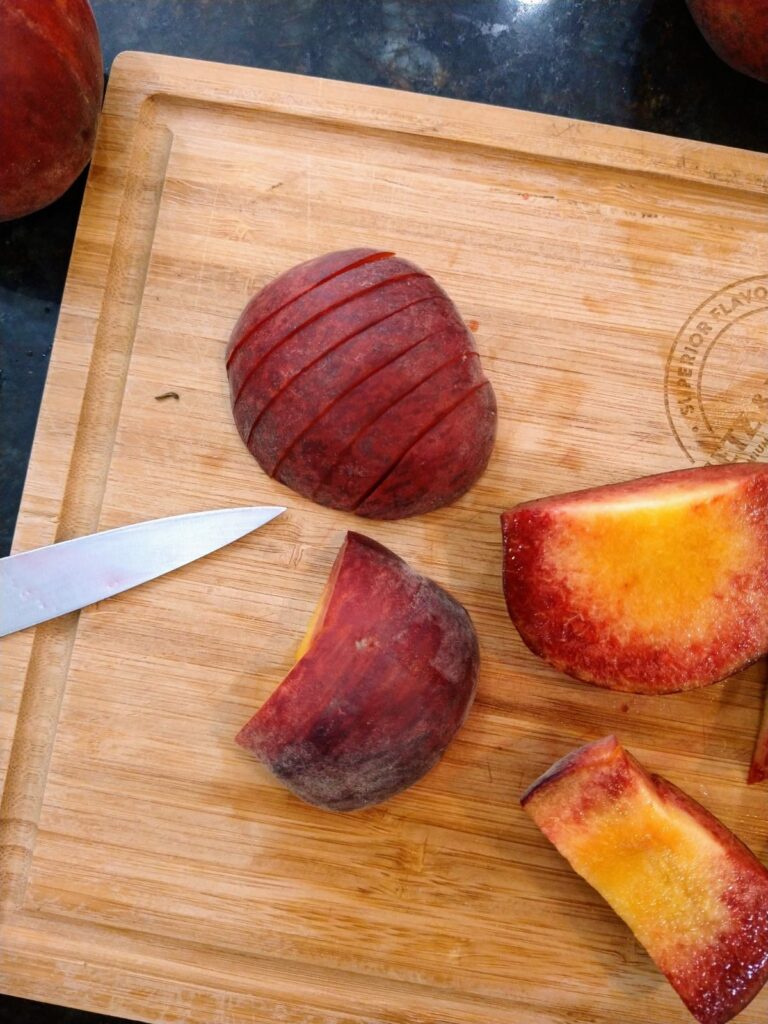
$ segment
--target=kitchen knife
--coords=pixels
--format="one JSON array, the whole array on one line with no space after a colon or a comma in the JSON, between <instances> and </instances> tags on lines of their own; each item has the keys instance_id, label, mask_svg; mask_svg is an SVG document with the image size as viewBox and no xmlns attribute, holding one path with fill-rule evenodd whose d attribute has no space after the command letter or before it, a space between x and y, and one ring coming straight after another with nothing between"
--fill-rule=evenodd
<instances>
[{"instance_id":1,"label":"kitchen knife","mask_svg":"<svg viewBox=\"0 0 768 1024\"><path fill-rule=\"evenodd\" d=\"M112 596L176 569L238 539L268 522L286 510L283 506L222 509L192 513L152 520L69 540L0 559L0 637L20 630Z\"/></svg>"}]
</instances>

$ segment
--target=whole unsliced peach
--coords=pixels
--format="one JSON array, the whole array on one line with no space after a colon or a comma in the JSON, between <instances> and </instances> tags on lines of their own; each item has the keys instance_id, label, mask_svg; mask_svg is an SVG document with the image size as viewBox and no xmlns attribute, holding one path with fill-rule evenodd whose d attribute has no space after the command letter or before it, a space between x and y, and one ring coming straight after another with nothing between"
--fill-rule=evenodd
<instances>
[{"instance_id":1,"label":"whole unsliced peach","mask_svg":"<svg viewBox=\"0 0 768 1024\"><path fill-rule=\"evenodd\" d=\"M2 155L0 162L0 220L11 220L43 208L62 195L84 168L92 153L103 90L103 67L97 27L88 0L4 0L0 5L0 38L3 47L0 62L0 132Z\"/></svg>"},{"instance_id":2,"label":"whole unsliced peach","mask_svg":"<svg viewBox=\"0 0 768 1024\"><path fill-rule=\"evenodd\" d=\"M735 69L762 81L768 82L768 0L687 0L689 8L699 28L707 41L719 57Z\"/></svg>"}]
</instances>

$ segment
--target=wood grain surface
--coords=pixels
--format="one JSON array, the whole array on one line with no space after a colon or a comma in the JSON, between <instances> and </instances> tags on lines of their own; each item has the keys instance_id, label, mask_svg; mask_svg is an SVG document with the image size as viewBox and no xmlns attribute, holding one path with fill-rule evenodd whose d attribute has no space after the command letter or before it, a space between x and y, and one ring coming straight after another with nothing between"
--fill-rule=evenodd
<instances>
[{"instance_id":1,"label":"wood grain surface","mask_svg":"<svg viewBox=\"0 0 768 1024\"><path fill-rule=\"evenodd\" d=\"M768 279L765 157L689 141L394 91L135 53L121 55L114 66L66 290L15 541L16 551L137 520L220 506L277 502L290 508L280 520L203 560L97 606L7 638L2 647L2 918L0 982L7 992L158 1022L407 1024L684 1024L689 1015L621 922L557 854L518 807L519 793L555 759L574 746L613 731L644 762L701 800L768 862L768 789L744 784L760 716L764 664L700 692L654 698L613 694L566 679L530 655L509 623L502 598L499 512L523 499L706 462L768 458ZM314 506L265 477L241 443L231 418L223 356L232 323L251 294L281 270L324 251L365 245L392 249L431 272L452 296L472 329L499 401L499 441L479 485L452 507L401 523L371 523ZM286 674L345 531L351 527L377 538L450 590L470 610L481 638L482 668L476 707L440 765L411 790L375 809L339 816L303 805L233 743L234 733ZM765 991L739 1020L761 1024L768 1013Z\"/></svg>"}]
</instances>

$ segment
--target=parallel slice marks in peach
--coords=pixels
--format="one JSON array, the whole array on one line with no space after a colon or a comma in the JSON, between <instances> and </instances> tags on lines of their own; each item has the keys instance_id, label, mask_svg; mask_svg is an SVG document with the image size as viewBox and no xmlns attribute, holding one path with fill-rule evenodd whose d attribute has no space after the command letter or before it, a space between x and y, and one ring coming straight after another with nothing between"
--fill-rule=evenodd
<instances>
[{"instance_id":1,"label":"parallel slice marks in peach","mask_svg":"<svg viewBox=\"0 0 768 1024\"><path fill-rule=\"evenodd\" d=\"M394 256L392 252L361 248L342 251L332 254L333 258L319 257L293 268L274 279L249 302L232 332L226 351L226 365L229 366L237 350L243 346L256 331L260 329L274 316L309 292L343 274L367 263L379 261Z\"/></svg>"},{"instance_id":2,"label":"parallel slice marks in peach","mask_svg":"<svg viewBox=\"0 0 768 1024\"><path fill-rule=\"evenodd\" d=\"M434 349L450 330L435 324L445 322L440 300L423 299L392 315L392 319L403 323L402 330L387 319L353 338L349 349L331 351L325 359L317 361L308 372L302 373L273 402L262 417L260 436L250 448L268 472L278 475L282 461L290 455L294 445L301 441L324 416L331 414L344 399L362 385L406 357L413 363L416 348ZM432 315L437 305L438 315Z\"/></svg>"},{"instance_id":3,"label":"parallel slice marks in peach","mask_svg":"<svg viewBox=\"0 0 768 1024\"><path fill-rule=\"evenodd\" d=\"M386 491L387 483L395 477L403 464L408 458L430 434L436 432L454 414L460 411L480 391L490 391L488 381L483 380L476 383L446 406L441 406L433 419L424 424L408 446L393 458L392 463L358 500L354 510L358 511L365 505L370 511L375 507L373 501ZM372 515L373 511L366 513Z\"/></svg>"},{"instance_id":4,"label":"parallel slice marks in peach","mask_svg":"<svg viewBox=\"0 0 768 1024\"><path fill-rule=\"evenodd\" d=\"M742 465L689 470L522 504L502 516L505 552L504 587L510 616L527 644L559 670L606 687L637 692L668 692L712 683L729 675L768 652L768 466Z\"/></svg>"},{"instance_id":5,"label":"parallel slice marks in peach","mask_svg":"<svg viewBox=\"0 0 768 1024\"><path fill-rule=\"evenodd\" d=\"M521 800L527 812L577 872L598 891L629 926L701 1024L723 1024L755 997L768 978L768 872L741 842L700 805L660 777L651 775L610 736L571 753L532 785Z\"/></svg>"},{"instance_id":6,"label":"parallel slice marks in peach","mask_svg":"<svg viewBox=\"0 0 768 1024\"><path fill-rule=\"evenodd\" d=\"M432 334L424 345L418 345L358 384L336 402L313 423L308 431L295 441L276 474L276 478L317 500L319 491L361 437L373 429L384 416L420 389L442 368L453 363L465 350L462 337L450 329Z\"/></svg>"},{"instance_id":7,"label":"parallel slice marks in peach","mask_svg":"<svg viewBox=\"0 0 768 1024\"><path fill-rule=\"evenodd\" d=\"M375 288L377 294L371 299L367 293L358 304L354 299L311 324L309 328L298 331L266 355L251 373L234 405L234 412L239 431L253 454L257 455L257 448L250 443L263 415L272 405L303 373L308 364L316 365L323 359L370 329L386 322L393 316L427 301L428 278L395 278Z\"/></svg>"},{"instance_id":8,"label":"parallel slice marks in peach","mask_svg":"<svg viewBox=\"0 0 768 1024\"><path fill-rule=\"evenodd\" d=\"M351 336L362 328L355 319L365 310L368 319L363 321L364 326L369 326L420 297L426 297L428 293L428 280L422 273L408 273L390 275L384 280L376 281L320 311L293 328L253 358L234 397L235 411L247 387L259 390L265 386L265 365L278 359L285 360L293 356L293 351L309 338L316 342L320 337L330 338L337 331L349 331ZM285 351L288 343L292 343L292 348ZM388 288L384 296L377 294ZM371 306L376 312L365 308ZM410 287L415 278L417 283Z\"/></svg>"},{"instance_id":9,"label":"parallel slice marks in peach","mask_svg":"<svg viewBox=\"0 0 768 1024\"><path fill-rule=\"evenodd\" d=\"M486 383L476 352L465 351L451 357L403 397L389 407L368 427L353 440L324 478L312 497L320 503L328 503L334 494L345 493L344 502L339 507L354 509L389 472L416 440L448 413L474 389ZM408 439L404 446L402 438L403 434Z\"/></svg>"},{"instance_id":10,"label":"parallel slice marks in peach","mask_svg":"<svg viewBox=\"0 0 768 1024\"><path fill-rule=\"evenodd\" d=\"M289 406L296 408L300 401L299 393L288 394L289 390L302 382L303 378L318 367L322 374L323 364L336 353L346 365L350 362L348 344L356 341L362 336L367 349L367 362L372 358L369 343L372 339L369 333L372 328L380 327L387 333L392 318L410 311L415 307L432 301L428 295L423 294L423 288L405 290L392 304L385 300L385 311L368 312L367 319L325 345L319 344L320 332L316 332L312 340L313 344L303 345L300 335L296 336L294 343L296 347L302 346L306 363L299 368L280 371L280 375L273 370L272 393L263 404L250 429L247 440L249 447L253 432L281 398L287 399ZM317 395L323 393L308 380L307 384L311 395ZM332 334L337 326L333 323L328 334ZM282 383L278 385L274 382L281 379ZM338 388L338 380L333 383ZM286 353L290 360L291 353Z\"/></svg>"},{"instance_id":11,"label":"parallel slice marks in peach","mask_svg":"<svg viewBox=\"0 0 768 1024\"><path fill-rule=\"evenodd\" d=\"M264 357L297 332L327 314L396 277L413 274L426 276L407 261L391 258L381 260L368 261L310 290L294 301L288 303L262 326L252 329L232 357L227 368L233 400L240 394L245 380Z\"/></svg>"},{"instance_id":12,"label":"parallel slice marks in peach","mask_svg":"<svg viewBox=\"0 0 768 1024\"><path fill-rule=\"evenodd\" d=\"M496 429L497 413L495 397L489 383L485 382L472 390L414 443L369 495L360 502L355 510L358 515L379 519L406 504L412 514L424 514L436 508L435 494L446 496L452 501L464 494L476 481L486 462L492 447ZM465 429L468 419L473 425L472 432ZM445 452L451 452L451 458L442 457Z\"/></svg>"},{"instance_id":13,"label":"parallel slice marks in peach","mask_svg":"<svg viewBox=\"0 0 768 1024\"><path fill-rule=\"evenodd\" d=\"M407 261L373 249L332 253L290 270L252 300L234 330L227 370L235 424L247 448L267 473L317 503L354 512L362 501L369 516L400 518L447 505L472 485L486 467L495 435L495 403L472 337L450 299L431 276ZM450 414L459 397L470 397L476 388L487 396L474 419L475 402L458 403L456 416ZM441 394L427 380L444 369ZM400 463L419 475L414 481L400 470ZM455 428L438 428L443 417L450 417ZM418 387L425 388L413 401L406 398ZM454 443L452 451L439 445Z\"/></svg>"}]
</instances>

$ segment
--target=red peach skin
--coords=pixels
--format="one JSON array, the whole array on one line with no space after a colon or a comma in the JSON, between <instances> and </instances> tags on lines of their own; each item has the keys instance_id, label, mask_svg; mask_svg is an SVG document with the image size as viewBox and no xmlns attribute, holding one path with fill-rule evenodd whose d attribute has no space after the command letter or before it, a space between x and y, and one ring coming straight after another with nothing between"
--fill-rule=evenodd
<instances>
[{"instance_id":1,"label":"red peach skin","mask_svg":"<svg viewBox=\"0 0 768 1024\"><path fill-rule=\"evenodd\" d=\"M462 397L406 451L357 508L357 514L374 518L386 518L393 510L408 509L408 514L423 514L435 509L435 494L460 496L474 483L474 468L493 443L496 425L496 404L489 384L486 380ZM471 432L466 429L467 419L475 425ZM453 453L451 459L441 458L446 450Z\"/></svg>"},{"instance_id":2,"label":"red peach skin","mask_svg":"<svg viewBox=\"0 0 768 1024\"><path fill-rule=\"evenodd\" d=\"M435 765L468 714L475 692L479 661L478 644L471 620L462 606L435 583L413 571L403 560L377 542L350 532L337 558L326 590L327 600L311 645L276 691L238 734L237 742L255 755L298 796L312 804L335 811L353 810L377 803L412 785Z\"/></svg>"},{"instance_id":3,"label":"red peach skin","mask_svg":"<svg viewBox=\"0 0 768 1024\"><path fill-rule=\"evenodd\" d=\"M504 552L504 591L510 616L528 647L557 669L582 680L612 689L641 693L664 693L689 689L719 681L758 659L768 651L768 465L744 464L686 470L534 501L515 507L502 516Z\"/></svg>"},{"instance_id":4,"label":"red peach skin","mask_svg":"<svg viewBox=\"0 0 768 1024\"><path fill-rule=\"evenodd\" d=\"M434 330L435 320L426 304L409 310L411 317L427 317L427 323L422 323L412 332L419 339L426 330L427 337L424 343L408 347L407 351L374 373L368 374L348 392L340 395L333 404L305 429L285 452L277 471L277 479L308 497L313 497L354 443L370 430L381 438L383 432L375 427L392 408L429 383L430 378L442 367L465 351L463 339L450 329Z\"/></svg>"},{"instance_id":5,"label":"red peach skin","mask_svg":"<svg viewBox=\"0 0 768 1024\"><path fill-rule=\"evenodd\" d=\"M592 885L626 922L700 1024L725 1024L752 1001L768 979L768 870L722 823L695 801L663 778L650 774L610 736L570 753L536 781L522 797L523 807L573 868Z\"/></svg>"},{"instance_id":6,"label":"red peach skin","mask_svg":"<svg viewBox=\"0 0 768 1024\"><path fill-rule=\"evenodd\" d=\"M434 298L430 280L422 275L411 274L385 280L339 307L324 312L322 316L289 336L262 358L254 360L237 397L233 397L234 414L241 436L251 440L263 415L278 398L289 398L286 392L310 370L336 351L356 339L358 335L390 319L394 314ZM370 266L382 267L381 263Z\"/></svg>"},{"instance_id":7,"label":"red peach skin","mask_svg":"<svg viewBox=\"0 0 768 1024\"><path fill-rule=\"evenodd\" d=\"M365 309L367 296L376 296L379 289L403 280L409 281L422 275L413 265L401 260L387 258L358 265L328 280L286 305L267 321L254 327L232 351L228 366L232 402L241 398L245 383L260 365L269 358L283 360L282 346L291 340L296 347L295 337L299 333L304 340L315 337L311 326L317 323L323 328L327 314L336 314L340 338L344 329L353 330ZM381 313L399 308L397 303L387 304L379 303Z\"/></svg>"},{"instance_id":8,"label":"red peach skin","mask_svg":"<svg viewBox=\"0 0 768 1024\"><path fill-rule=\"evenodd\" d=\"M312 325L319 323L322 328L327 314L336 314L339 339L345 329L354 330L363 319L367 296L375 297L379 289L404 279L408 281L423 275L412 264L389 257L381 260L368 260L328 279L286 304L265 321L260 322L238 337L241 328L236 327L230 340L231 350L227 365L231 396L237 415L237 402L242 399L245 385L260 366L269 359L283 363L282 345L291 340L296 347L295 337L299 333L305 341L314 337ZM386 305L379 302L381 313L399 308L396 304ZM256 303L262 298L259 292L251 302ZM247 308L237 325L247 318ZM239 338L233 346L232 338Z\"/></svg>"},{"instance_id":9,"label":"red peach skin","mask_svg":"<svg viewBox=\"0 0 768 1024\"><path fill-rule=\"evenodd\" d=\"M761 723L749 772L748 783L755 784L768 779L768 687L767 685L764 700Z\"/></svg>"},{"instance_id":10,"label":"red peach skin","mask_svg":"<svg viewBox=\"0 0 768 1024\"><path fill-rule=\"evenodd\" d=\"M64 194L89 161L95 139L104 86L102 58L99 35L93 12L87 0L4 0L0 5L0 171L0 221L15 219L45 207Z\"/></svg>"},{"instance_id":11,"label":"red peach skin","mask_svg":"<svg viewBox=\"0 0 768 1024\"><path fill-rule=\"evenodd\" d=\"M496 405L492 389L483 372L473 338L452 303L433 278L408 261L372 248L332 253L293 268L265 287L248 305L234 328L227 351L227 367L234 420L244 442L266 473L317 503L384 520L432 511L457 499L476 482L488 462L495 437Z\"/></svg>"},{"instance_id":12,"label":"red peach skin","mask_svg":"<svg viewBox=\"0 0 768 1024\"><path fill-rule=\"evenodd\" d=\"M692 15L704 37L717 55L736 70L764 82L768 82L768 0L687 0Z\"/></svg>"},{"instance_id":13,"label":"red peach skin","mask_svg":"<svg viewBox=\"0 0 768 1024\"><path fill-rule=\"evenodd\" d=\"M429 378L390 407L356 438L346 452L339 455L330 475L323 480L313 495L319 503L352 510L357 509L413 446L427 431L435 428L471 393L487 384L476 353L461 352L433 372ZM451 451L450 460L456 459L456 453ZM424 482L430 487L431 482L428 477ZM449 457L447 452L440 452L441 456Z\"/></svg>"},{"instance_id":14,"label":"red peach skin","mask_svg":"<svg viewBox=\"0 0 768 1024\"><path fill-rule=\"evenodd\" d=\"M407 386L412 378L418 380L445 361L446 357L463 351L463 340L456 330L445 329L454 315L450 302L442 296L410 303L327 353L301 373L271 401L263 413L251 444L251 450L265 469L280 480L279 465L303 439L311 436L313 427L322 419L334 418L338 406L345 401L353 406L358 402L359 388L370 379L370 389L391 402L392 387ZM441 345L439 336L445 330L445 343ZM376 402L369 390L370 401Z\"/></svg>"},{"instance_id":15,"label":"red peach skin","mask_svg":"<svg viewBox=\"0 0 768 1024\"><path fill-rule=\"evenodd\" d=\"M226 357L228 365L234 356L236 349L248 339L256 328L263 325L289 304L320 285L359 266L390 257L394 253L366 248L343 250L332 255L332 259L325 255L305 262L281 274L262 289L246 306L233 331L227 349Z\"/></svg>"}]
</instances>

